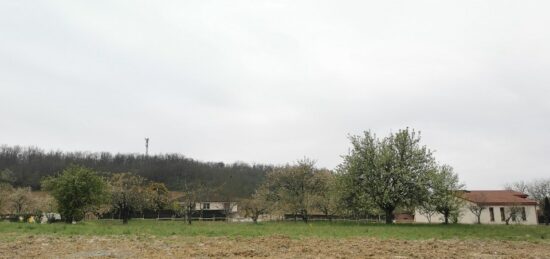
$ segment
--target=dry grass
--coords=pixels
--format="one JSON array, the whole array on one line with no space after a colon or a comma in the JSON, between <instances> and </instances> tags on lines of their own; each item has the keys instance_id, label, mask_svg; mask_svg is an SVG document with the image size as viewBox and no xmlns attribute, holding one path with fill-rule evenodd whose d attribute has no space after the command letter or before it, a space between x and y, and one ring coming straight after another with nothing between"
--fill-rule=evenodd
<instances>
[{"instance_id":1,"label":"dry grass","mask_svg":"<svg viewBox=\"0 0 550 259\"><path fill-rule=\"evenodd\" d=\"M128 225L123 225L117 221L90 221L74 225L60 223L52 224L0 223L0 258L173 258L192 257L197 258L212 257L216 258L229 257L312 258L363 258L367 257L384 258L550 258L550 228L543 226L416 225L395 225L389 226L377 224L324 223L320 222L308 224L288 222L273 222L261 224L235 224L220 222L197 222L190 226L182 222L163 222L134 220Z\"/></svg>"},{"instance_id":2,"label":"dry grass","mask_svg":"<svg viewBox=\"0 0 550 259\"><path fill-rule=\"evenodd\" d=\"M166 237L146 236L54 236L42 235L38 236L16 235L11 240L0 243L0 258L150 258L213 257L217 258L228 257L306 258L363 258L367 257L386 258L550 258L550 247L548 243L539 243L515 241L501 241L487 240L483 241L465 240L402 240L359 237L335 239L312 238L292 239L286 236L242 237L231 238L225 237L186 237L178 236Z\"/></svg>"}]
</instances>

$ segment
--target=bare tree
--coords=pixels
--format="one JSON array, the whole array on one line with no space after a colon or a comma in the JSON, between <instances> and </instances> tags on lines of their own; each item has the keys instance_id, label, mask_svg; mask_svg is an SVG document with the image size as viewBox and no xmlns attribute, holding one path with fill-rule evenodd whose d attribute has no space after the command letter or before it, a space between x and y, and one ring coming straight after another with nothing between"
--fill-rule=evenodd
<instances>
[{"instance_id":1,"label":"bare tree","mask_svg":"<svg viewBox=\"0 0 550 259\"><path fill-rule=\"evenodd\" d=\"M258 219L261 215L266 214L272 206L271 202L268 198L268 189L264 187L260 187L250 198L242 201L240 206L243 212L245 217L250 217L254 223L257 223Z\"/></svg>"},{"instance_id":2,"label":"bare tree","mask_svg":"<svg viewBox=\"0 0 550 259\"><path fill-rule=\"evenodd\" d=\"M525 208L515 204L506 208L505 209L505 221L506 225L509 225L510 221L518 222L522 216L522 214L524 209Z\"/></svg>"},{"instance_id":3,"label":"bare tree","mask_svg":"<svg viewBox=\"0 0 550 259\"><path fill-rule=\"evenodd\" d=\"M507 190L511 190L520 192L529 195L533 199L539 202L539 204L542 204L545 197L550 197L550 179L536 179L528 183L522 181L506 184L505 187Z\"/></svg>"},{"instance_id":4,"label":"bare tree","mask_svg":"<svg viewBox=\"0 0 550 259\"><path fill-rule=\"evenodd\" d=\"M17 215L27 212L29 212L30 207L32 202L31 191L30 187L22 188L16 188L9 197L9 203L11 204L12 212Z\"/></svg>"},{"instance_id":5,"label":"bare tree","mask_svg":"<svg viewBox=\"0 0 550 259\"><path fill-rule=\"evenodd\" d=\"M181 188L183 195L179 199L180 205L188 223L188 224L192 224L192 218L193 214L196 210L196 204L202 201L204 194L206 188L201 184L195 184L191 185L191 184L184 183ZM202 203L201 205L201 211L202 209Z\"/></svg>"},{"instance_id":6,"label":"bare tree","mask_svg":"<svg viewBox=\"0 0 550 259\"><path fill-rule=\"evenodd\" d=\"M484 209L485 210L487 208L486 206L475 203L472 203L472 204L468 206L468 209L476 216L477 224L481 224L481 215Z\"/></svg>"},{"instance_id":7,"label":"bare tree","mask_svg":"<svg viewBox=\"0 0 550 259\"><path fill-rule=\"evenodd\" d=\"M225 217L225 221L229 221L230 217L233 213L235 209L236 207L237 209L237 202L233 199L228 199L224 202L223 203L223 210Z\"/></svg>"},{"instance_id":8,"label":"bare tree","mask_svg":"<svg viewBox=\"0 0 550 259\"><path fill-rule=\"evenodd\" d=\"M543 204L545 196L546 197L550 197L550 179L536 179L529 183L527 194L529 194L532 198L536 200L541 204Z\"/></svg>"},{"instance_id":9,"label":"bare tree","mask_svg":"<svg viewBox=\"0 0 550 259\"><path fill-rule=\"evenodd\" d=\"M469 210L475 215L477 220L477 224L481 224L481 216L482 212L488 207L485 204L486 198L485 194L482 193L478 199L478 202L476 203L471 203L468 207Z\"/></svg>"},{"instance_id":10,"label":"bare tree","mask_svg":"<svg viewBox=\"0 0 550 259\"><path fill-rule=\"evenodd\" d=\"M529 185L524 181L519 181L517 182L509 183L504 186L506 190L510 190L519 192L527 194L528 193Z\"/></svg>"},{"instance_id":11,"label":"bare tree","mask_svg":"<svg viewBox=\"0 0 550 259\"><path fill-rule=\"evenodd\" d=\"M425 216L428 221L428 223L431 223L432 218L437 212L437 210L436 205L428 201L426 201L417 207L418 212L422 215Z\"/></svg>"}]
</instances>

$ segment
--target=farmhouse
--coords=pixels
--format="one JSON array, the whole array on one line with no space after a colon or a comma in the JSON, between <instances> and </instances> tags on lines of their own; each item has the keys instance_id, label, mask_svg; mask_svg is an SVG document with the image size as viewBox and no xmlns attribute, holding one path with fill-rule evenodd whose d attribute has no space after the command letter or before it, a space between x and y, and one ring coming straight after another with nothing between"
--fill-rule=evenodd
<instances>
[{"instance_id":1,"label":"farmhouse","mask_svg":"<svg viewBox=\"0 0 550 259\"><path fill-rule=\"evenodd\" d=\"M202 218L223 217L231 217L235 215L238 211L237 202L230 202L208 201L204 201L195 203L195 213Z\"/></svg>"},{"instance_id":2,"label":"farmhouse","mask_svg":"<svg viewBox=\"0 0 550 259\"><path fill-rule=\"evenodd\" d=\"M507 190L481 190L467 191L459 192L458 196L464 201L459 211L458 223L469 224L473 224L478 223L478 214L480 224L505 224L508 222L511 224L521 224L534 225L538 224L536 208L537 202L528 198L526 194L519 192ZM415 210L415 222L422 223L441 223L444 219L442 214L436 213L430 216L426 213L422 213L418 210Z\"/></svg>"}]
</instances>

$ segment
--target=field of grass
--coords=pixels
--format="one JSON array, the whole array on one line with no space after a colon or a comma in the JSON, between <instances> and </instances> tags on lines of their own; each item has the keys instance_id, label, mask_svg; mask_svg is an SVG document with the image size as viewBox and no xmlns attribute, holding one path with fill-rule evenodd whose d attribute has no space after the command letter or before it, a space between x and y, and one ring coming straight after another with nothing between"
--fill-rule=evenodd
<instances>
[{"instance_id":1,"label":"field of grass","mask_svg":"<svg viewBox=\"0 0 550 259\"><path fill-rule=\"evenodd\" d=\"M372 237L383 239L419 240L434 239L472 239L550 242L550 227L543 226L499 225L436 225L404 224L386 225L382 224L342 222L335 223L323 222L314 222L306 224L301 222L269 222L256 224L248 223L198 222L188 225L184 222L178 221L132 220L128 225L124 225L119 221L88 221L72 225L63 223L47 224L36 224L0 222L0 236L29 235L53 235L70 236L74 235L93 236L109 236L114 235L137 236L173 236L196 237L227 237L231 238L242 237L275 236L284 236L294 239L311 237L324 238Z\"/></svg>"}]
</instances>

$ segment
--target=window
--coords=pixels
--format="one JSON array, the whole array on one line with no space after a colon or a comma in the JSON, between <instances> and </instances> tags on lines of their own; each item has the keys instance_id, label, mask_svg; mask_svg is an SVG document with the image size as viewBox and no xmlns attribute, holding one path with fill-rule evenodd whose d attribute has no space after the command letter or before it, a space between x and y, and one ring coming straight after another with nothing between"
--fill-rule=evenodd
<instances>
[{"instance_id":1,"label":"window","mask_svg":"<svg viewBox=\"0 0 550 259\"><path fill-rule=\"evenodd\" d=\"M526 218L526 212L525 207L522 207L521 210L521 216L523 221L524 221L528 220Z\"/></svg>"},{"instance_id":2,"label":"window","mask_svg":"<svg viewBox=\"0 0 550 259\"><path fill-rule=\"evenodd\" d=\"M500 207L501 221L503 221L504 223L505 219L505 211L504 207Z\"/></svg>"},{"instance_id":3,"label":"window","mask_svg":"<svg viewBox=\"0 0 550 259\"><path fill-rule=\"evenodd\" d=\"M494 208L492 207L489 208L490 216L490 221L493 222L495 221L494 214Z\"/></svg>"},{"instance_id":4,"label":"window","mask_svg":"<svg viewBox=\"0 0 550 259\"><path fill-rule=\"evenodd\" d=\"M209 210L210 208L210 203L203 203L202 205L202 209L205 210Z\"/></svg>"}]
</instances>

